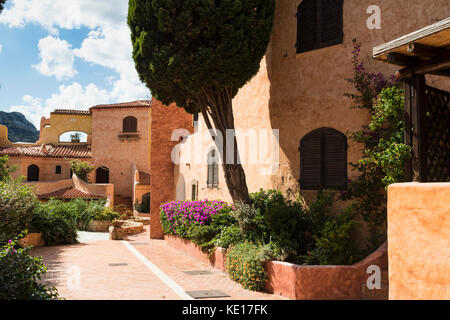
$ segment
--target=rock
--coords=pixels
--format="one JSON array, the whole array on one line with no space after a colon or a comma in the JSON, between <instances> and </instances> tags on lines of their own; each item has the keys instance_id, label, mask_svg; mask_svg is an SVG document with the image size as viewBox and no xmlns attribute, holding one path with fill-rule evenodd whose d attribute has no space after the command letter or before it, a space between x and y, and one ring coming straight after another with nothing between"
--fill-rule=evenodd
<instances>
[{"instance_id":1,"label":"rock","mask_svg":"<svg viewBox=\"0 0 450 320\"><path fill-rule=\"evenodd\" d=\"M115 226L111 226L109 229L109 236L110 240L123 240L126 238L126 234L124 229L120 227Z\"/></svg>"}]
</instances>

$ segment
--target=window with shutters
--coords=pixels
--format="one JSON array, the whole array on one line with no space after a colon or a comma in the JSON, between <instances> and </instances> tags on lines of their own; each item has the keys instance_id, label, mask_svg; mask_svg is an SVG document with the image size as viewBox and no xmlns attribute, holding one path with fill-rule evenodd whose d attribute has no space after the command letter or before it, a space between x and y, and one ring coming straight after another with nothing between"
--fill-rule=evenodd
<instances>
[{"instance_id":1,"label":"window with shutters","mask_svg":"<svg viewBox=\"0 0 450 320\"><path fill-rule=\"evenodd\" d=\"M297 11L297 42L296 47L298 53L317 49L338 44L343 42L343 0L303 0L299 5Z\"/></svg>"},{"instance_id":2,"label":"window with shutters","mask_svg":"<svg viewBox=\"0 0 450 320\"><path fill-rule=\"evenodd\" d=\"M218 165L218 160L216 156L216 150L212 150L208 153L207 166L208 166L207 173L207 187L210 188L218 188L219 183L218 178L218 174L219 170Z\"/></svg>"},{"instance_id":3,"label":"window with shutters","mask_svg":"<svg viewBox=\"0 0 450 320\"><path fill-rule=\"evenodd\" d=\"M129 116L123 119L123 132L126 133L133 133L137 132L137 120L136 118L132 116Z\"/></svg>"},{"instance_id":4,"label":"window with shutters","mask_svg":"<svg viewBox=\"0 0 450 320\"><path fill-rule=\"evenodd\" d=\"M343 133L331 128L320 128L309 133L301 140L299 149L300 153L300 185L301 189L306 190L333 189L341 189L345 188L347 181L347 148L348 150L347 138Z\"/></svg>"}]
</instances>

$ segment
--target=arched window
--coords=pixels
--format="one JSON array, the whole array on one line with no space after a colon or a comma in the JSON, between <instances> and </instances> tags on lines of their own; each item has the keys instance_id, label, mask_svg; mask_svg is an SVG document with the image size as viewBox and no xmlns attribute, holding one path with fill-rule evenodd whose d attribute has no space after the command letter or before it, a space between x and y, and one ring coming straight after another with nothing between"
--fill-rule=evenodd
<instances>
[{"instance_id":1,"label":"arched window","mask_svg":"<svg viewBox=\"0 0 450 320\"><path fill-rule=\"evenodd\" d=\"M109 169L106 167L98 167L96 171L96 183L105 184L109 183Z\"/></svg>"},{"instance_id":2,"label":"arched window","mask_svg":"<svg viewBox=\"0 0 450 320\"><path fill-rule=\"evenodd\" d=\"M38 166L33 164L34 165L30 165L27 169L27 181L31 182L38 181L39 181L39 168Z\"/></svg>"},{"instance_id":3,"label":"arched window","mask_svg":"<svg viewBox=\"0 0 450 320\"><path fill-rule=\"evenodd\" d=\"M346 186L347 180L347 137L337 130L330 128L320 128L309 133L301 140L300 147L300 181L301 189L306 190L331 189L340 189Z\"/></svg>"},{"instance_id":4,"label":"arched window","mask_svg":"<svg viewBox=\"0 0 450 320\"><path fill-rule=\"evenodd\" d=\"M207 187L210 188L218 188L219 183L218 178L218 170L219 172L218 164L218 160L216 156L216 150L214 149L208 153L207 164L208 164L207 169Z\"/></svg>"},{"instance_id":5,"label":"arched window","mask_svg":"<svg viewBox=\"0 0 450 320\"><path fill-rule=\"evenodd\" d=\"M132 133L137 132L137 120L136 118L132 116L129 116L123 119L123 132L126 133Z\"/></svg>"},{"instance_id":6,"label":"arched window","mask_svg":"<svg viewBox=\"0 0 450 320\"><path fill-rule=\"evenodd\" d=\"M299 5L297 11L297 53L308 51L338 44L343 42L343 0L303 0Z\"/></svg>"}]
</instances>

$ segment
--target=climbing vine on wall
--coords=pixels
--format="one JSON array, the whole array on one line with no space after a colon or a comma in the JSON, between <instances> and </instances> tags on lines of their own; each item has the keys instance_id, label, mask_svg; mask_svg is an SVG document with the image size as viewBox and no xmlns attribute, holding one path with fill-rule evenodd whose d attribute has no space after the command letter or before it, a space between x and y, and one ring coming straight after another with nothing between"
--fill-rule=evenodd
<instances>
[{"instance_id":1,"label":"climbing vine on wall","mask_svg":"<svg viewBox=\"0 0 450 320\"><path fill-rule=\"evenodd\" d=\"M369 250L373 250L381 244L386 238L385 228L387 212L387 196L386 191L389 184L404 181L404 165L411 153L411 148L404 143L404 132L405 128L404 115L404 104L403 91L398 88L394 77L387 78L381 73L376 74L366 71L364 64L360 61L361 43L355 39L352 53L354 74L353 78L345 79L355 87L357 93L348 93L344 95L354 100L356 104L353 108L360 108L368 110L372 118L369 124L362 127L360 131L350 133L350 138L354 141L364 145L363 157L356 163L351 163L352 168L359 172L359 177L349 183L347 192L341 198L353 200L350 208L367 222L370 231Z\"/></svg>"}]
</instances>

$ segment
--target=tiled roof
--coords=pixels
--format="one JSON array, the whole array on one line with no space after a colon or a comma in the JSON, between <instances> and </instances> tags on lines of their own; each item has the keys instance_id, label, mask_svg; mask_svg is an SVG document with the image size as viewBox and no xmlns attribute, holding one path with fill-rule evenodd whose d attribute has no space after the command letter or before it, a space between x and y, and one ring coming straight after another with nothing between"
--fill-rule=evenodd
<instances>
[{"instance_id":1,"label":"tiled roof","mask_svg":"<svg viewBox=\"0 0 450 320\"><path fill-rule=\"evenodd\" d=\"M102 196L85 193L73 187L63 189L59 190L49 193L41 195L39 195L39 198L44 199L49 199L53 198L58 199L72 199L76 198L91 199L103 199L106 197Z\"/></svg>"},{"instance_id":2,"label":"tiled roof","mask_svg":"<svg viewBox=\"0 0 450 320\"><path fill-rule=\"evenodd\" d=\"M92 158L91 146L86 144L82 145L58 145L54 146L50 144L48 145L26 146L10 147L4 148L0 148L0 155L17 156L47 157L52 158Z\"/></svg>"},{"instance_id":3,"label":"tiled roof","mask_svg":"<svg viewBox=\"0 0 450 320\"><path fill-rule=\"evenodd\" d=\"M79 115L89 115L91 114L90 110L79 110L61 109L57 109L50 113L53 114L62 114Z\"/></svg>"},{"instance_id":4,"label":"tiled roof","mask_svg":"<svg viewBox=\"0 0 450 320\"><path fill-rule=\"evenodd\" d=\"M137 101L121 103L114 104L110 104L98 105L92 107L89 109L102 109L121 108L130 108L143 107L147 108L151 107L151 100L137 100Z\"/></svg>"}]
</instances>

